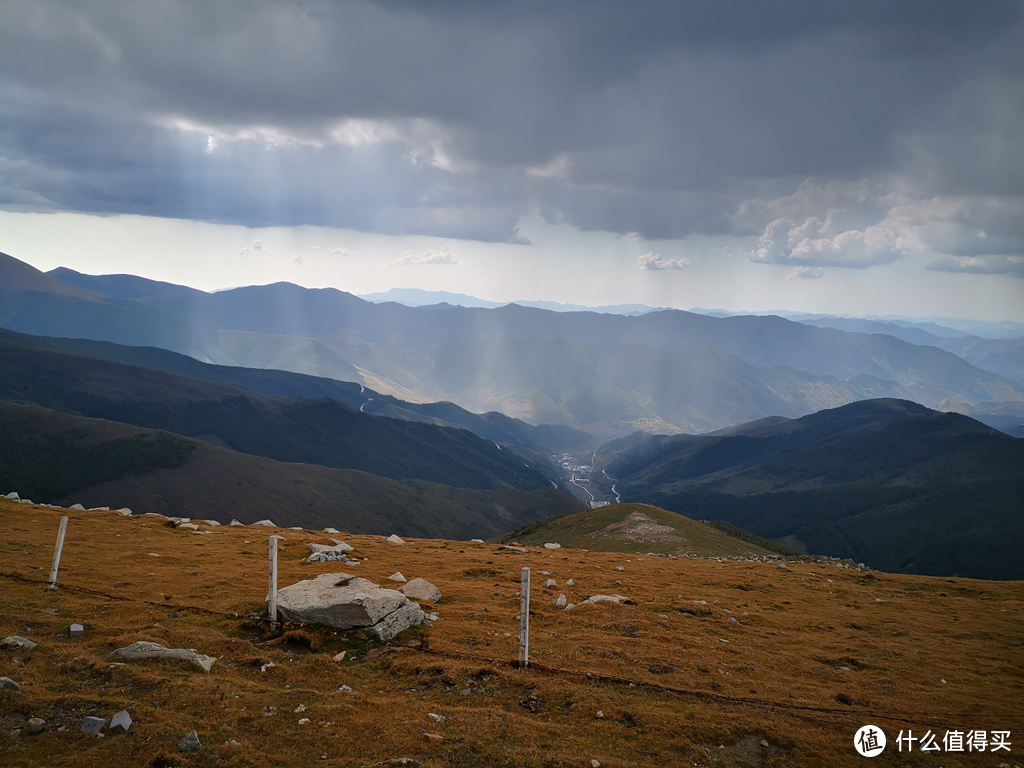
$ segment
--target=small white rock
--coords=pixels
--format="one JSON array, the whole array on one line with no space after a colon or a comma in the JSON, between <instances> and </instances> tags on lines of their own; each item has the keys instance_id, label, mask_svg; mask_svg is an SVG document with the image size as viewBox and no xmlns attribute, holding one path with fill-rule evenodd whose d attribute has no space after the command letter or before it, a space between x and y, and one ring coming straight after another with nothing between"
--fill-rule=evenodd
<instances>
[{"instance_id":1,"label":"small white rock","mask_svg":"<svg viewBox=\"0 0 1024 768\"><path fill-rule=\"evenodd\" d=\"M393 534L387 538L386 541L393 544L400 546L404 546L405 542L401 538L394 534Z\"/></svg>"}]
</instances>

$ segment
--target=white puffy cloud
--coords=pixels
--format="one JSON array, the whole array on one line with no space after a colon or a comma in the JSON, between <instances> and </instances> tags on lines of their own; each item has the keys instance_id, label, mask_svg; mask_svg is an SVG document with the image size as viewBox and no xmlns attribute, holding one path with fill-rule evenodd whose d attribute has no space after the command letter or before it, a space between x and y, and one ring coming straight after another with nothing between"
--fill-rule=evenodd
<instances>
[{"instance_id":1,"label":"white puffy cloud","mask_svg":"<svg viewBox=\"0 0 1024 768\"><path fill-rule=\"evenodd\" d=\"M663 259L660 255L653 252L649 252L640 256L638 260L640 269L650 271L673 270L685 270L690 268L691 264L690 260L685 258L681 259Z\"/></svg>"},{"instance_id":2,"label":"white puffy cloud","mask_svg":"<svg viewBox=\"0 0 1024 768\"><path fill-rule=\"evenodd\" d=\"M343 247L336 247L330 249L330 253L335 256L348 257L357 255L357 251L353 250Z\"/></svg>"},{"instance_id":3,"label":"white puffy cloud","mask_svg":"<svg viewBox=\"0 0 1024 768\"><path fill-rule=\"evenodd\" d=\"M237 254L242 255L256 251L262 251L262 241L258 240L253 240L246 246L237 249Z\"/></svg>"},{"instance_id":4,"label":"white puffy cloud","mask_svg":"<svg viewBox=\"0 0 1024 768\"><path fill-rule=\"evenodd\" d=\"M793 264L805 266L835 266L861 268L892 263L906 254L906 241L900 230L884 221L861 229L844 229L839 223L841 210L831 209L824 219L812 216L799 223L789 219L777 219L769 223L749 259L757 263Z\"/></svg>"},{"instance_id":5,"label":"white puffy cloud","mask_svg":"<svg viewBox=\"0 0 1024 768\"><path fill-rule=\"evenodd\" d=\"M421 254L411 250L402 253L399 258L389 262L387 266L439 265L453 265L459 263L457 257L453 252L451 246L446 244L437 249L428 250Z\"/></svg>"}]
</instances>

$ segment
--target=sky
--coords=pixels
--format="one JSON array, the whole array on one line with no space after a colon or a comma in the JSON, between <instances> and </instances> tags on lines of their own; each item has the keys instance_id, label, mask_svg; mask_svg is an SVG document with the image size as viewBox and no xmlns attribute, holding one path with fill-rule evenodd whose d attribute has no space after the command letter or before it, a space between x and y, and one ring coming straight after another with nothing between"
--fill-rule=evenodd
<instances>
[{"instance_id":1,"label":"sky","mask_svg":"<svg viewBox=\"0 0 1024 768\"><path fill-rule=\"evenodd\" d=\"M141 0L131 3L0 0L0 250L46 270L61 265L92 274L127 272L209 290L282 280L361 293L411 287L464 293L495 301L542 300L591 305L621 304L1024 321L1024 2L927 0L838 2L528 2L318 2Z\"/></svg>"}]
</instances>

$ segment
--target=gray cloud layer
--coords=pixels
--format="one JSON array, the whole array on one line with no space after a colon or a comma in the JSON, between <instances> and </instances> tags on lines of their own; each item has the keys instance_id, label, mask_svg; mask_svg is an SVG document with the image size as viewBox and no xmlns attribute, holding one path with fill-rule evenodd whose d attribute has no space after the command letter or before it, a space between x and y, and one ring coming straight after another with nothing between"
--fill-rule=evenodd
<instances>
[{"instance_id":1,"label":"gray cloud layer","mask_svg":"<svg viewBox=\"0 0 1024 768\"><path fill-rule=\"evenodd\" d=\"M551 221L651 238L680 238L692 233L757 235L761 240L751 260L811 267L884 265L915 249L956 257L986 256L992 271L1024 252L1020 226L1024 204L1024 5L1016 2L717 2L407 3L142 0L136 3L0 0L0 202L2 206L148 214L260 225L318 224L389 233L421 233L495 241L517 241L516 223L524 212L538 210Z\"/></svg>"}]
</instances>

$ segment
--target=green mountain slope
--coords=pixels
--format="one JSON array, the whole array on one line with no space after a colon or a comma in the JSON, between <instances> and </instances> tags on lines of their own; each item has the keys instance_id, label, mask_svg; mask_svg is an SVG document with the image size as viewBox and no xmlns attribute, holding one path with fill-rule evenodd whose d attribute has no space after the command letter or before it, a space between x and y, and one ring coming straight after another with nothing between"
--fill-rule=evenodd
<instances>
[{"instance_id":1,"label":"green mountain slope","mask_svg":"<svg viewBox=\"0 0 1024 768\"><path fill-rule=\"evenodd\" d=\"M465 429L488 440L522 446L546 454L571 450L586 451L597 447L598 441L590 434L560 425L534 425L494 412L474 414L450 402L428 403L410 403L388 395L384 395L355 383L280 370L205 363L185 355L154 347L129 346L101 341L35 336L0 330L0 338L22 345L67 352L109 361L148 368L200 380L232 385L255 391L284 397L317 398L328 397L371 414Z\"/></svg>"},{"instance_id":2,"label":"green mountain slope","mask_svg":"<svg viewBox=\"0 0 1024 768\"><path fill-rule=\"evenodd\" d=\"M463 539L489 537L536 519L578 511L580 504L554 488L537 491L495 490L475 491L418 481L398 482L359 471L279 462L156 431L104 420L83 418L36 407L0 402L0 488L5 493L14 490L38 503L131 508L137 515L148 512L229 522L232 517L246 523L269 518L281 527L334 528L358 533Z\"/></svg>"},{"instance_id":3,"label":"green mountain slope","mask_svg":"<svg viewBox=\"0 0 1024 768\"><path fill-rule=\"evenodd\" d=\"M730 557L771 556L787 550L770 542L762 542L770 548L732 536L712 526L660 508L643 504L628 503L607 506L531 523L511 533L500 536L497 540L503 543L518 542L523 545L540 546L549 542L572 548L606 552L649 553L679 556L708 557Z\"/></svg>"},{"instance_id":4,"label":"green mountain slope","mask_svg":"<svg viewBox=\"0 0 1024 768\"><path fill-rule=\"evenodd\" d=\"M283 398L107 361L20 345L9 337L0 339L0 400L35 404L69 413L118 421L204 439L236 450L279 460L362 470L393 479L418 479L464 488L537 490L553 486L549 477L489 442L464 430L371 416L330 398L309 399Z\"/></svg>"},{"instance_id":5,"label":"green mountain slope","mask_svg":"<svg viewBox=\"0 0 1024 768\"><path fill-rule=\"evenodd\" d=\"M657 505L699 519L723 520L769 538L784 540L816 554L852 558L883 570L940 575L962 575L989 578L1024 578L1024 563L1018 555L1024 543L1024 443L964 416L939 413L907 401L879 400L852 404L794 420L767 420L712 436L637 436L608 444L598 452L598 458L624 498Z\"/></svg>"}]
</instances>

